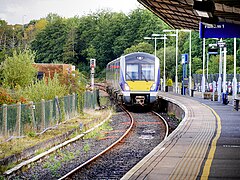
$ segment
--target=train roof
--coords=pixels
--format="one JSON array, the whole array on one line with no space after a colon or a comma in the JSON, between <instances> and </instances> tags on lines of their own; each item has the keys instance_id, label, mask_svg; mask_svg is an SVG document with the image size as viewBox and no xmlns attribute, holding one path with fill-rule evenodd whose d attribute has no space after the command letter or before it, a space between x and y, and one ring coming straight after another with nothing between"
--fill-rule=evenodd
<instances>
[{"instance_id":1,"label":"train roof","mask_svg":"<svg viewBox=\"0 0 240 180\"><path fill-rule=\"evenodd\" d=\"M141 55L141 54L145 56L146 58L146 56L150 58L151 56L151 58L156 57L152 54L151 54L144 52L135 52L131 53L128 53L130 54L123 55L120 57L114 60L110 61L107 65L108 65L119 60L120 60L121 57L125 57L135 55Z\"/></svg>"}]
</instances>

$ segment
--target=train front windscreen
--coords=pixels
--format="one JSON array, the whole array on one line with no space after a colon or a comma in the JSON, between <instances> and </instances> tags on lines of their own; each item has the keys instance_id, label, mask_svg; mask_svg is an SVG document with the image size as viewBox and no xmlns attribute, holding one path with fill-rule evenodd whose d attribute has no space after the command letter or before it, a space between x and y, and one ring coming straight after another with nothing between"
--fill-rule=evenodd
<instances>
[{"instance_id":1,"label":"train front windscreen","mask_svg":"<svg viewBox=\"0 0 240 180\"><path fill-rule=\"evenodd\" d=\"M133 81L137 80L144 81L153 81L154 79L154 64L143 64L139 63L137 64L127 63L126 66L126 80L130 80Z\"/></svg>"}]
</instances>

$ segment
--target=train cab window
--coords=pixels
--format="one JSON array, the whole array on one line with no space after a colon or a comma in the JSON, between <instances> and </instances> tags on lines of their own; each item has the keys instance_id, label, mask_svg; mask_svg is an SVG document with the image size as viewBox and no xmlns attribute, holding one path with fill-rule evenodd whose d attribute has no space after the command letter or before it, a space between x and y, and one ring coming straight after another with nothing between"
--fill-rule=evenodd
<instances>
[{"instance_id":1,"label":"train cab window","mask_svg":"<svg viewBox=\"0 0 240 180\"><path fill-rule=\"evenodd\" d=\"M126 67L126 80L138 80L139 78L139 72L138 74L139 70L139 65L137 64L127 64Z\"/></svg>"},{"instance_id":2,"label":"train cab window","mask_svg":"<svg viewBox=\"0 0 240 180\"><path fill-rule=\"evenodd\" d=\"M141 67L141 79L144 80L148 81L150 80L154 80L154 64L142 64Z\"/></svg>"}]
</instances>

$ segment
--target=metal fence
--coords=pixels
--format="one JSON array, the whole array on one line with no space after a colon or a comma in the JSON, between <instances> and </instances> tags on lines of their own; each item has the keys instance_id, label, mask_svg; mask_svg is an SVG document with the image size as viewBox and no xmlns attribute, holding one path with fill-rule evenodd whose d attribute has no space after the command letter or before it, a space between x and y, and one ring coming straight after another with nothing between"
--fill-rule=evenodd
<instances>
[{"instance_id":1,"label":"metal fence","mask_svg":"<svg viewBox=\"0 0 240 180\"><path fill-rule=\"evenodd\" d=\"M4 105L0 107L0 136L8 137L15 136L21 136L25 135L29 133L39 133L50 127L53 127L60 123L60 122L65 121L78 116L82 112L84 108L95 108L97 100L96 99L96 92L87 92L80 96L75 94L59 98L57 97L53 100L37 102L38 103L31 102L28 104L22 104L20 103L12 105Z\"/></svg>"},{"instance_id":2,"label":"metal fence","mask_svg":"<svg viewBox=\"0 0 240 180\"><path fill-rule=\"evenodd\" d=\"M205 79L208 79L208 82L218 81L219 74L209 74L207 78L207 76L205 73ZM202 78L202 74L195 74L191 75L193 76L194 83L201 83ZM233 79L234 75L232 74L226 74L226 81L227 81L231 82ZM240 82L240 74L236 74L237 83L238 82ZM221 77L223 80L223 76L221 73Z\"/></svg>"}]
</instances>

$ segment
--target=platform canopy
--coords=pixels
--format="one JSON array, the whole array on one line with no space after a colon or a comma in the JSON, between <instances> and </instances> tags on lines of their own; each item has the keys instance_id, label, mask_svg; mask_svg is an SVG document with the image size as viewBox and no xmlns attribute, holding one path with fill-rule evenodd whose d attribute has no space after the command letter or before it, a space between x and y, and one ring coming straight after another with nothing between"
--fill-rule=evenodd
<instances>
[{"instance_id":1,"label":"platform canopy","mask_svg":"<svg viewBox=\"0 0 240 180\"><path fill-rule=\"evenodd\" d=\"M144 6L158 16L170 26L176 29L190 29L195 30L199 29L199 22L203 22L207 24L215 24L219 22L223 22L240 25L240 0L137 0ZM199 13L199 10L203 12L207 12L208 14L207 16Z\"/></svg>"}]
</instances>

